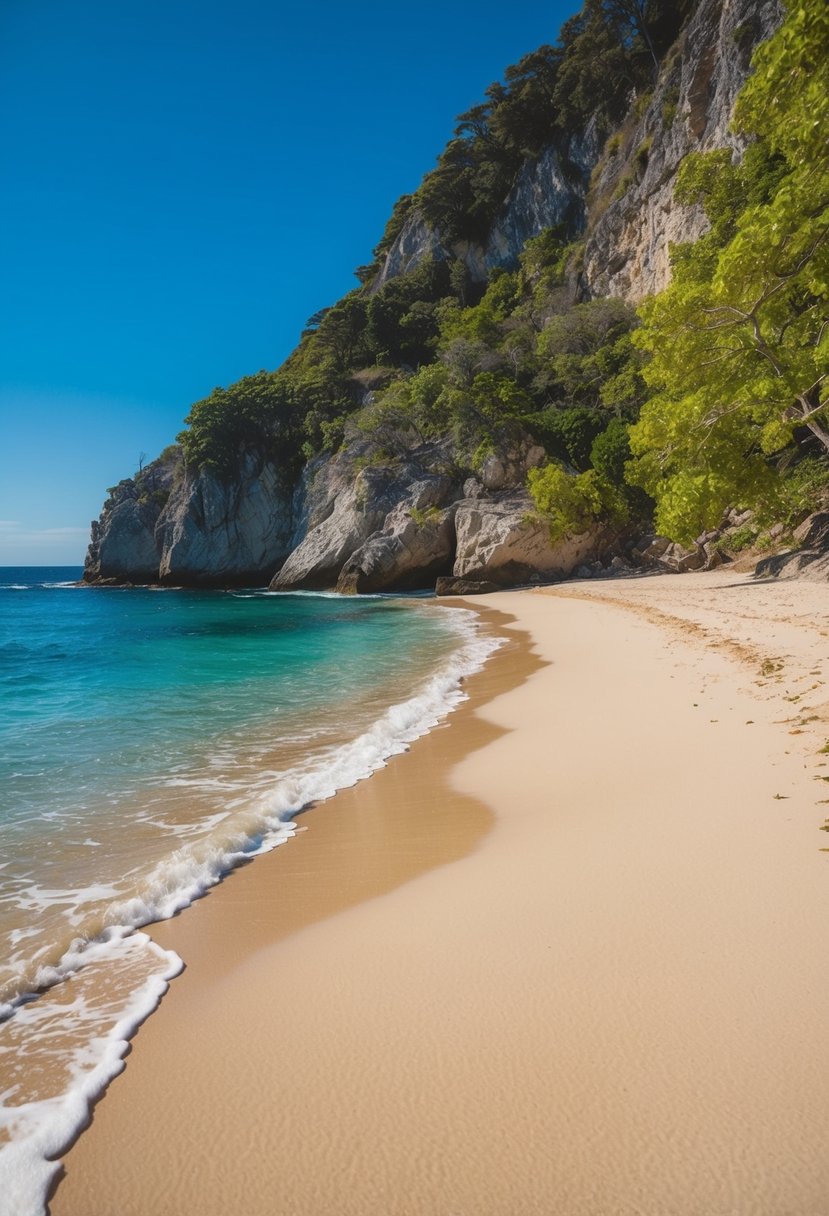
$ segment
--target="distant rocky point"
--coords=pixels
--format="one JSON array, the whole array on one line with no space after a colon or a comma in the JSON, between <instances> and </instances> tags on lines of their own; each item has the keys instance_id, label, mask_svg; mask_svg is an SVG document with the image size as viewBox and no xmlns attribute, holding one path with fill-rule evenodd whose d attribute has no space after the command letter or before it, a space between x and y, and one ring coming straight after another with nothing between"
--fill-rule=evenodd
<instances>
[{"instance_id":1,"label":"distant rocky point","mask_svg":"<svg viewBox=\"0 0 829 1216\"><path fill-rule=\"evenodd\" d=\"M329 589L352 593L435 588L447 594L648 569L678 570L712 568L728 556L727 535L733 520L687 549L636 528L597 523L555 542L527 491L527 473L548 455L529 431L513 427L510 438L475 460L452 432L433 439L403 432L393 453L348 424L338 449L310 457L300 469L277 459L264 444L241 442L230 468L188 467L179 445L112 489L92 530L83 581L97 586L118 584L214 587L267 584L276 590ZM367 300L424 264L446 261L464 270L470 284L484 284L496 269L515 269L527 240L555 228L581 238L582 251L566 282L571 302L614 296L634 304L668 282L670 243L693 240L706 228L702 210L674 205L673 188L680 162L689 152L726 147L740 155L742 143L729 127L735 98L747 75L752 48L775 28L781 17L777 0L701 0L661 63L655 87L634 97L616 137L600 137L595 120L524 160L483 243L447 240L414 204L362 290ZM370 402L385 373L365 368L363 402Z\"/></svg>"}]
</instances>

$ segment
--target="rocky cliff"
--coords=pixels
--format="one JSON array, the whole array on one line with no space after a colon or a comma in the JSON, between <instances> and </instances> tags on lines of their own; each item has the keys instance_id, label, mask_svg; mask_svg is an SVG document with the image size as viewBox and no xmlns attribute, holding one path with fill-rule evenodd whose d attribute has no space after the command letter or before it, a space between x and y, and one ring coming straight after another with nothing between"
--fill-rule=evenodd
<instances>
[{"instance_id":1,"label":"rocky cliff","mask_svg":"<svg viewBox=\"0 0 829 1216\"><path fill-rule=\"evenodd\" d=\"M584 261L584 287L592 296L620 296L634 303L664 288L669 278L669 245L693 241L705 230L706 222L701 209L675 205L673 195L677 172L687 153L729 147L737 157L744 151L745 141L730 128L735 99L748 74L752 50L775 29L782 16L778 0L703 0L666 61L652 95L640 98L622 128L609 141L594 171L589 200Z\"/></svg>"},{"instance_id":2,"label":"rocky cliff","mask_svg":"<svg viewBox=\"0 0 829 1216\"><path fill-rule=\"evenodd\" d=\"M536 158L527 160L492 227L486 244L482 246L469 241L447 243L416 208L407 218L400 232L388 251L371 290L376 293L391 279L414 270L427 258L442 260L457 259L465 264L473 282L484 283L494 268L514 268L526 241L548 228L561 228L572 236L582 231L585 221L585 206L591 173L600 151L594 128L590 126L585 133L571 138L564 154L556 147L548 147Z\"/></svg>"},{"instance_id":3,"label":"rocky cliff","mask_svg":"<svg viewBox=\"0 0 829 1216\"><path fill-rule=\"evenodd\" d=\"M491 456L478 477L460 479L450 443L414 444L402 459L365 464L372 454L364 441L348 446L333 459L317 462L307 470L296 506L300 524L294 536L295 547L270 584L274 590L333 588L348 594L434 587L437 578L451 577L503 586L564 577L608 548L607 532L597 527L576 538L552 544L546 523L538 519L524 485L527 470L543 458L543 450L529 441L500 456Z\"/></svg>"},{"instance_id":4,"label":"rocky cliff","mask_svg":"<svg viewBox=\"0 0 829 1216\"><path fill-rule=\"evenodd\" d=\"M669 276L669 245L694 240L705 230L702 210L674 205L673 191L679 164L689 152L728 147L741 155L746 142L729 128L735 100L748 74L753 48L776 28L783 12L778 0L703 0L664 63L654 90L635 97L627 120L601 148L593 124L570 140L564 153L554 147L525 162L484 246L463 242L448 246L417 210L411 213L387 254L372 289L377 290L393 277L412 271L427 257L462 259L475 281L483 282L494 267L514 267L527 239L560 224L570 235L586 234L582 289L591 296L617 295L635 303L665 286Z\"/></svg>"},{"instance_id":5,"label":"rocky cliff","mask_svg":"<svg viewBox=\"0 0 829 1216\"><path fill-rule=\"evenodd\" d=\"M176 450L113 489L93 530L84 578L91 583L122 582L201 586L267 583L277 589L335 587L345 593L434 586L436 579L502 585L595 572L610 560L619 537L598 526L556 545L535 513L525 487L527 470L546 456L525 431L476 464L451 436L428 443L412 440L392 457L378 444L353 433L337 453L314 457L296 481L253 447L240 450L233 473L185 469ZM572 283L582 299L613 295L634 303L667 283L670 243L695 239L706 226L701 212L674 204L673 189L678 166L690 151L729 146L737 157L744 147L729 125L735 98L748 73L752 48L773 30L781 15L777 0L700 0L682 34L663 60L653 90L632 97L627 118L609 140L600 140L596 121L522 163L483 243L445 241L417 207L410 209L363 296L372 301L394 281L429 261L462 263L471 282L484 284L494 269L515 267L526 240L552 228L583 241L581 268ZM710 557L703 550L675 560L703 564ZM428 321L428 305L403 320ZM331 341L352 341L344 330Z\"/></svg>"},{"instance_id":6,"label":"rocky cliff","mask_svg":"<svg viewBox=\"0 0 829 1216\"><path fill-rule=\"evenodd\" d=\"M205 468L192 474L185 471L178 451L114 486L98 520L92 523L92 538L85 565L84 580L91 583L133 583L215 587L265 582L290 551L292 532L292 487L278 467L250 452L241 455L237 475L225 479Z\"/></svg>"}]
</instances>

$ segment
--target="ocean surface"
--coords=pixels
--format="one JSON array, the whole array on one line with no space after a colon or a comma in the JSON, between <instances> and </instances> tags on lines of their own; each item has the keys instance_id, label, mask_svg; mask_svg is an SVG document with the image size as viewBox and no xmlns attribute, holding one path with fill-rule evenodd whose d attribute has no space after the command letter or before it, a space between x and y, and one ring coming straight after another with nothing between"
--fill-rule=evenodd
<instances>
[{"instance_id":1,"label":"ocean surface","mask_svg":"<svg viewBox=\"0 0 829 1216\"><path fill-rule=\"evenodd\" d=\"M239 861L287 841L300 809L362 779L438 722L462 697L460 681L481 667L498 642L480 630L474 614L410 598L135 589L77 588L80 568L0 568L0 1033L0 1213L41 1213L58 1154L86 1119L89 1102L121 1068L127 1038L156 1004L183 963L138 928L173 914L209 888Z\"/></svg>"}]
</instances>

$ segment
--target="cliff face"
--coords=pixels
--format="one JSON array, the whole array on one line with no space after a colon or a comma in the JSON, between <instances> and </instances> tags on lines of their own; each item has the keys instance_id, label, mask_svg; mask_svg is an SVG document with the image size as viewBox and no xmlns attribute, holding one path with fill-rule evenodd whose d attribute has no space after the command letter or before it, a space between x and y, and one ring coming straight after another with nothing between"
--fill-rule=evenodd
<instances>
[{"instance_id":1,"label":"cliff face","mask_svg":"<svg viewBox=\"0 0 829 1216\"><path fill-rule=\"evenodd\" d=\"M85 561L84 580L91 583L143 583L158 582L160 551L156 536L156 527L180 472L180 454L176 451L168 457L163 456L141 471L133 478L123 480L110 491L99 518L91 523L91 540Z\"/></svg>"},{"instance_id":2,"label":"cliff face","mask_svg":"<svg viewBox=\"0 0 829 1216\"><path fill-rule=\"evenodd\" d=\"M490 456L472 479L449 438L441 444L414 443L393 459L365 439L354 438L337 455L314 458L294 485L273 462L252 451L241 456L234 477L221 478L208 470L184 474L179 454L167 457L115 488L95 524L84 576L87 581L213 586L266 583L280 589L337 587L344 592L433 586L437 577L501 585L586 571L607 555L611 538L597 529L562 544L550 545L545 525L533 520L532 504L524 487L527 470L545 456L527 437ZM554 226L585 242L578 290L582 297L617 296L634 303L667 284L670 243L694 240L705 228L703 213L673 203L677 167L689 152L729 146L739 156L744 146L729 126L735 98L748 73L753 47L772 32L782 16L778 0L701 0L686 29L666 57L652 94L633 99L627 120L602 148L592 121L563 148L549 147L521 167L483 246L464 241L448 247L416 208L408 215L370 289L371 294L428 259L464 261L472 280L482 284L495 267L515 267L526 240Z\"/></svg>"},{"instance_id":3,"label":"cliff face","mask_svg":"<svg viewBox=\"0 0 829 1216\"><path fill-rule=\"evenodd\" d=\"M554 147L548 147L537 159L525 161L484 246L463 240L449 246L416 209L408 217L385 257L384 263L371 288L375 293L393 278L413 270L429 256L438 260L460 259L466 266L473 282L485 282L491 270L497 267L514 268L526 240L551 227L561 226L573 236L584 227L585 203L591 171L600 151L592 127L585 134L571 138L564 158Z\"/></svg>"},{"instance_id":4,"label":"cliff face","mask_svg":"<svg viewBox=\"0 0 829 1216\"><path fill-rule=\"evenodd\" d=\"M135 479L126 479L113 489L99 520L92 523L92 538L85 565L84 580L91 583L167 584L193 586L223 586L266 581L289 552L292 533L292 487L277 467L249 452L241 458L238 475L225 481L205 468L196 474L185 474L179 456L152 464Z\"/></svg>"},{"instance_id":5,"label":"cliff face","mask_svg":"<svg viewBox=\"0 0 829 1216\"><path fill-rule=\"evenodd\" d=\"M292 527L292 485L272 462L258 460L255 454L248 453L242 458L238 475L226 482L207 469L181 479L156 525L156 537L160 556L157 578L161 583L215 586L265 581L290 550Z\"/></svg>"},{"instance_id":6,"label":"cliff face","mask_svg":"<svg viewBox=\"0 0 829 1216\"><path fill-rule=\"evenodd\" d=\"M753 47L772 33L783 15L777 0L703 0L664 67L659 82L640 119L622 127L615 151L605 153L595 173L589 201L584 266L584 287L594 296L618 295L634 303L665 288L669 279L669 245L693 241L705 231L706 221L700 209L677 206L672 199L679 164L689 152L729 147L739 156L746 143L729 128L735 100L748 74Z\"/></svg>"},{"instance_id":7,"label":"cliff face","mask_svg":"<svg viewBox=\"0 0 829 1216\"><path fill-rule=\"evenodd\" d=\"M544 450L528 440L486 460L479 478L461 480L454 465L452 443L416 443L392 460L379 459L364 439L347 446L332 459L313 462L307 470L294 506L299 525L293 539L295 547L270 584L276 590L336 588L342 592L372 592L433 587L438 577L451 576L484 580L501 585L566 575L582 562L598 557L604 538L597 529L575 541L551 544L546 524L532 519L533 505L523 485L529 468L543 460Z\"/></svg>"},{"instance_id":8,"label":"cliff face","mask_svg":"<svg viewBox=\"0 0 829 1216\"><path fill-rule=\"evenodd\" d=\"M515 268L525 240L559 224L572 236L586 235L583 289L592 296L616 295L634 303L664 288L669 278L669 244L695 240L706 228L702 211L673 204L673 191L678 167L688 152L730 147L739 156L745 142L729 128L735 99L747 76L754 47L772 33L783 15L779 0L703 0L664 64L652 96L635 99L631 115L609 145L619 140L614 151L603 153L592 124L584 134L571 138L564 157L552 146L523 166L484 247L464 242L448 247L417 210L410 215L388 253L372 290L377 290L392 278L415 269L426 257L462 259L474 281L483 282L494 267Z\"/></svg>"}]
</instances>

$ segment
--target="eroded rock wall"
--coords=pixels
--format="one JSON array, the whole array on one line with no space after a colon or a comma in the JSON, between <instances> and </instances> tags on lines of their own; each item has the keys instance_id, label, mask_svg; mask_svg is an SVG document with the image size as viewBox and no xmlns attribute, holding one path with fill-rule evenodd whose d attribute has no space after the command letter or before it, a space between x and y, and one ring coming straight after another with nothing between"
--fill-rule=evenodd
<instances>
[{"instance_id":1,"label":"eroded rock wall","mask_svg":"<svg viewBox=\"0 0 829 1216\"><path fill-rule=\"evenodd\" d=\"M666 287L670 277L669 252L672 243L692 242L706 230L707 222L701 209L676 205L673 196L678 168L687 153L726 147L739 157L745 149L745 139L730 128L736 97L748 75L753 48L772 33L783 16L778 0L703 0L664 64L657 86L638 121L633 115L610 141L594 176L588 202L583 284L590 296L619 296L634 304Z\"/></svg>"},{"instance_id":2,"label":"eroded rock wall","mask_svg":"<svg viewBox=\"0 0 829 1216\"><path fill-rule=\"evenodd\" d=\"M184 478L174 490L158 522L156 532L160 553L158 580L164 584L183 585L223 586L266 581L289 552L292 533L292 485L283 472L272 462L249 453L242 458L237 476L225 479L206 468Z\"/></svg>"}]
</instances>

